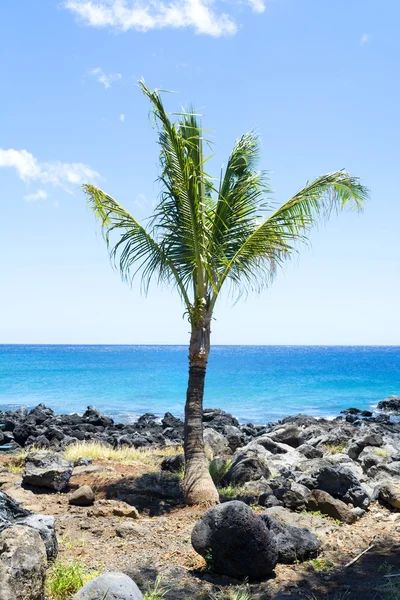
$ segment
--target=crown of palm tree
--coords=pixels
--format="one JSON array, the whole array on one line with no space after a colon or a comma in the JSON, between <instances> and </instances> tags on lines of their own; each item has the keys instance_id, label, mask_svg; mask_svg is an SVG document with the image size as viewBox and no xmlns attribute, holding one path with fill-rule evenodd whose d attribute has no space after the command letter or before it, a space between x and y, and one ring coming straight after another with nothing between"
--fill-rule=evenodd
<instances>
[{"instance_id":1,"label":"crown of palm tree","mask_svg":"<svg viewBox=\"0 0 400 600\"><path fill-rule=\"evenodd\" d=\"M175 285L185 305L191 322L195 322L200 309L212 312L223 285L228 281L241 293L250 290L259 290L268 285L281 263L296 252L300 243L306 242L310 228L333 211L338 211L346 207L360 211L368 195L368 190L355 178L343 171L328 173L307 184L282 206L275 208L269 199L270 189L266 172L257 169L260 151L259 138L253 130L238 139L218 182L205 172L205 164L210 157L204 157L203 150L206 141L198 117L193 110L178 115L176 122L172 122L165 110L159 91L152 91L141 81L141 89L150 100L157 125L160 151L162 193L153 216L146 226L142 225L117 201L100 189L92 185L84 186L93 210L101 222L112 260L119 269L124 279L130 282L140 273L143 287L146 293L152 280Z\"/></svg>"}]
</instances>

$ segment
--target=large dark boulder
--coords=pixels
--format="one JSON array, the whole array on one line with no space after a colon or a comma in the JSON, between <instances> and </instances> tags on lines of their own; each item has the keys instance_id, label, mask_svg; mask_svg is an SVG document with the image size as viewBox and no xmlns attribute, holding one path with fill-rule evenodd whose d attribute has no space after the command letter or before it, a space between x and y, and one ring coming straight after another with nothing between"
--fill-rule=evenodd
<instances>
[{"instance_id":1,"label":"large dark boulder","mask_svg":"<svg viewBox=\"0 0 400 600\"><path fill-rule=\"evenodd\" d=\"M114 420L101 414L97 408L93 406L89 406L83 415L83 420L93 425L98 426L102 426L104 427L111 426L114 424Z\"/></svg>"},{"instance_id":2,"label":"large dark boulder","mask_svg":"<svg viewBox=\"0 0 400 600\"><path fill-rule=\"evenodd\" d=\"M290 446L294 448L298 448L304 441L304 434L302 430L294 423L286 423L275 428L269 435L272 439L276 441Z\"/></svg>"},{"instance_id":3,"label":"large dark boulder","mask_svg":"<svg viewBox=\"0 0 400 600\"><path fill-rule=\"evenodd\" d=\"M35 407L29 412L29 416L34 419L37 424L41 424L51 418L55 417L55 413L52 409L48 408L43 404L40 404Z\"/></svg>"},{"instance_id":4,"label":"large dark boulder","mask_svg":"<svg viewBox=\"0 0 400 600\"><path fill-rule=\"evenodd\" d=\"M145 429L151 429L157 426L157 416L152 413L145 413L139 417L135 425L138 430Z\"/></svg>"},{"instance_id":5,"label":"large dark boulder","mask_svg":"<svg viewBox=\"0 0 400 600\"><path fill-rule=\"evenodd\" d=\"M368 410L361 410L357 408L349 408L340 412L342 414L355 416L362 417L366 417L368 418L373 416L373 412L372 412Z\"/></svg>"},{"instance_id":6,"label":"large dark boulder","mask_svg":"<svg viewBox=\"0 0 400 600\"><path fill-rule=\"evenodd\" d=\"M72 413L74 414L64 415L60 415L59 420L59 425L64 426L83 425L84 421L82 416L76 413Z\"/></svg>"},{"instance_id":7,"label":"large dark boulder","mask_svg":"<svg viewBox=\"0 0 400 600\"><path fill-rule=\"evenodd\" d=\"M284 524L273 517L263 513L261 516L272 536L275 541L278 552L278 562L286 564L291 564L297 561L303 561L316 557L321 544L316 535L307 529Z\"/></svg>"},{"instance_id":8,"label":"large dark boulder","mask_svg":"<svg viewBox=\"0 0 400 600\"><path fill-rule=\"evenodd\" d=\"M348 414L356 416L361 415L362 411L360 409L352 407L351 407L340 412L343 414L348 415Z\"/></svg>"},{"instance_id":9,"label":"large dark boulder","mask_svg":"<svg viewBox=\"0 0 400 600\"><path fill-rule=\"evenodd\" d=\"M317 511L334 519L350 524L354 523L358 519L352 511L343 501L334 498L326 492L321 490L313 490L307 501L307 509L311 511Z\"/></svg>"},{"instance_id":10,"label":"large dark boulder","mask_svg":"<svg viewBox=\"0 0 400 600\"><path fill-rule=\"evenodd\" d=\"M183 432L183 430L184 424L182 420L176 417L169 412L166 412L161 422L164 429L169 428L171 428L177 431L182 432Z\"/></svg>"},{"instance_id":11,"label":"large dark boulder","mask_svg":"<svg viewBox=\"0 0 400 600\"><path fill-rule=\"evenodd\" d=\"M326 492L335 498L338 498L347 503L351 503L356 506L364 509L368 507L370 500L368 494L352 471L348 467L323 465L315 475L316 487Z\"/></svg>"},{"instance_id":12,"label":"large dark boulder","mask_svg":"<svg viewBox=\"0 0 400 600\"><path fill-rule=\"evenodd\" d=\"M242 501L249 505L254 504L258 504L260 497L265 497L265 495L272 494L272 490L265 478L261 478L257 480L251 481L246 483L242 486L240 494L237 499Z\"/></svg>"},{"instance_id":13,"label":"large dark boulder","mask_svg":"<svg viewBox=\"0 0 400 600\"><path fill-rule=\"evenodd\" d=\"M192 532L192 544L195 550L209 561L212 568L217 573L241 580L245 578L252 580L257 580L271 575L278 559L278 553L275 541L264 521L249 508L245 503L238 501L232 501L208 509L196 524Z\"/></svg>"},{"instance_id":14,"label":"large dark boulder","mask_svg":"<svg viewBox=\"0 0 400 600\"><path fill-rule=\"evenodd\" d=\"M381 410L391 413L395 414L400 413L400 396L398 396L392 395L378 403L378 409Z\"/></svg>"},{"instance_id":15,"label":"large dark boulder","mask_svg":"<svg viewBox=\"0 0 400 600\"><path fill-rule=\"evenodd\" d=\"M203 422L209 423L209 426L218 430L222 430L225 426L232 426L239 427L239 423L238 420L228 413L222 410L218 409L206 408L203 412Z\"/></svg>"},{"instance_id":16,"label":"large dark boulder","mask_svg":"<svg viewBox=\"0 0 400 600\"><path fill-rule=\"evenodd\" d=\"M297 510L304 509L310 495L310 490L305 486L299 483L293 482L286 480L283 486L276 488L273 492L275 496L283 506L290 509Z\"/></svg>"},{"instance_id":17,"label":"large dark boulder","mask_svg":"<svg viewBox=\"0 0 400 600\"><path fill-rule=\"evenodd\" d=\"M34 453L28 454L25 464L25 468L23 474L23 483L36 487L47 488L56 491L60 491L65 490L68 486L70 477L72 476L73 464L67 460L60 454L53 452L42 451Z\"/></svg>"},{"instance_id":18,"label":"large dark boulder","mask_svg":"<svg viewBox=\"0 0 400 600\"><path fill-rule=\"evenodd\" d=\"M25 421L27 422L18 423L15 427L13 431L15 441L20 445L24 446L26 442L31 436L35 437L42 434L43 430L38 428L38 427L33 419L31 422Z\"/></svg>"},{"instance_id":19,"label":"large dark boulder","mask_svg":"<svg viewBox=\"0 0 400 600\"><path fill-rule=\"evenodd\" d=\"M298 452L308 459L321 458L323 457L323 451L320 449L315 447L308 444L302 444L297 448Z\"/></svg>"},{"instance_id":20,"label":"large dark boulder","mask_svg":"<svg viewBox=\"0 0 400 600\"><path fill-rule=\"evenodd\" d=\"M236 485L241 485L247 482L257 480L263 477L267 479L269 478L271 474L267 462L267 454L265 450L262 446L255 445L251 447L247 447L242 451L238 450L233 457L233 461L223 480L224 483L230 483Z\"/></svg>"},{"instance_id":21,"label":"large dark boulder","mask_svg":"<svg viewBox=\"0 0 400 600\"><path fill-rule=\"evenodd\" d=\"M222 432L228 443L229 450L233 453L239 448L243 446L245 439L245 437L242 432L238 427L231 425L226 425L222 428L217 428L217 432L218 431Z\"/></svg>"},{"instance_id":22,"label":"large dark boulder","mask_svg":"<svg viewBox=\"0 0 400 600\"><path fill-rule=\"evenodd\" d=\"M55 425L50 425L46 431L46 437L51 441L56 441L54 440L62 441L65 435L62 429L59 427Z\"/></svg>"},{"instance_id":23,"label":"large dark boulder","mask_svg":"<svg viewBox=\"0 0 400 600\"><path fill-rule=\"evenodd\" d=\"M354 441L348 446L347 453L352 460L357 460L359 456L364 449L369 446L374 447L380 447L385 443L381 435L377 433L370 433L362 438Z\"/></svg>"}]
</instances>

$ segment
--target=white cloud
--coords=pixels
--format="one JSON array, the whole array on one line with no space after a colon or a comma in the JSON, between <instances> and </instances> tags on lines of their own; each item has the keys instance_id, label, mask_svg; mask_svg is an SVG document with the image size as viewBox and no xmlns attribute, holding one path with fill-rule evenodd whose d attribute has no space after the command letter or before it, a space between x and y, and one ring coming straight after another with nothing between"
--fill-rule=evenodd
<instances>
[{"instance_id":1,"label":"white cloud","mask_svg":"<svg viewBox=\"0 0 400 600\"><path fill-rule=\"evenodd\" d=\"M120 118L119 116L121 122L124 122L125 118L125 114L121 113L123 114L120 114Z\"/></svg>"},{"instance_id":2,"label":"white cloud","mask_svg":"<svg viewBox=\"0 0 400 600\"><path fill-rule=\"evenodd\" d=\"M369 34L365 33L362 34L360 41L361 45L363 45L367 44L370 40Z\"/></svg>"},{"instance_id":3,"label":"white cloud","mask_svg":"<svg viewBox=\"0 0 400 600\"><path fill-rule=\"evenodd\" d=\"M35 201L45 199L49 196L48 195L46 191L42 189L38 189L37 192L30 194L24 195L24 199L28 201Z\"/></svg>"},{"instance_id":4,"label":"white cloud","mask_svg":"<svg viewBox=\"0 0 400 600\"><path fill-rule=\"evenodd\" d=\"M248 1L252 8L254 12L259 13L263 13L265 10L266 6L264 1L262 0L248 0Z\"/></svg>"},{"instance_id":5,"label":"white cloud","mask_svg":"<svg viewBox=\"0 0 400 600\"><path fill-rule=\"evenodd\" d=\"M95 76L98 82L104 85L105 89L110 88L112 83L121 79L122 75L119 73L111 73L107 74L99 67L98 67L89 72L91 75Z\"/></svg>"},{"instance_id":6,"label":"white cloud","mask_svg":"<svg viewBox=\"0 0 400 600\"><path fill-rule=\"evenodd\" d=\"M57 161L45 162L41 162L26 150L19 150L11 149L5 150L0 148L0 167L15 168L20 179L26 182L33 181L39 181L45 184L51 184L55 186L61 186L68 191L68 184L78 185L84 182L90 182L100 177L98 173L84 163L68 163Z\"/></svg>"},{"instance_id":7,"label":"white cloud","mask_svg":"<svg viewBox=\"0 0 400 600\"><path fill-rule=\"evenodd\" d=\"M238 26L229 14L212 9L217 0L164 0L65 0L63 5L87 25L95 27L110 27L120 31L126 31L131 29L142 32L169 27L174 28L192 27L196 33L210 35L216 37L224 35L232 35L237 32ZM244 0L250 6L254 12L260 13L265 10L265 0Z\"/></svg>"}]
</instances>

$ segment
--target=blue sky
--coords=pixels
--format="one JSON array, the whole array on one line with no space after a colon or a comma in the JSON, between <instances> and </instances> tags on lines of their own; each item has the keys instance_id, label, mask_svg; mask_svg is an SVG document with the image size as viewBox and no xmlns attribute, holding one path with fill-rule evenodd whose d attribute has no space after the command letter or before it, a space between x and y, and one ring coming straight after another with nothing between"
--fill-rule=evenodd
<instances>
[{"instance_id":1,"label":"blue sky","mask_svg":"<svg viewBox=\"0 0 400 600\"><path fill-rule=\"evenodd\" d=\"M2 86L0 121L0 169L2 221L0 240L0 343L187 343L189 328L179 301L169 290L151 289L147 299L124 285L110 267L99 229L87 207L79 186L84 181L95 182L129 208L140 220L149 215L157 195L157 148L148 115L148 104L136 85L142 76L150 86L180 91L165 101L172 112L191 101L204 115L204 126L212 131L216 153L209 168L216 176L236 137L255 126L263 141L262 168L270 170L276 201L285 201L309 180L325 172L345 168L371 188L371 200L362 216L346 212L311 234L311 246L281 272L270 289L234 305L224 297L217 306L213 331L213 343L284 344L399 344L400 250L399 236L400 208L397 177L399 158L399 114L400 4L394 0L338 0L334 2L310 0L174 0L149 4L144 0L67 0L2 0L0 7L0 74Z\"/></svg>"}]
</instances>

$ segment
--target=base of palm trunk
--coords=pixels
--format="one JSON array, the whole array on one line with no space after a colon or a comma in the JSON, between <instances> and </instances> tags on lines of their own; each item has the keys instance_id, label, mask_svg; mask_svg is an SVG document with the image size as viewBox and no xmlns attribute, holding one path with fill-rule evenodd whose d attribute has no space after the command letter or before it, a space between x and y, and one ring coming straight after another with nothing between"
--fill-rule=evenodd
<instances>
[{"instance_id":1,"label":"base of palm trunk","mask_svg":"<svg viewBox=\"0 0 400 600\"><path fill-rule=\"evenodd\" d=\"M188 470L186 471L183 483L183 490L186 504L193 505L202 505L211 506L219 503L219 495L214 483L208 471L208 464L206 470L202 464L197 466L193 466Z\"/></svg>"}]
</instances>

